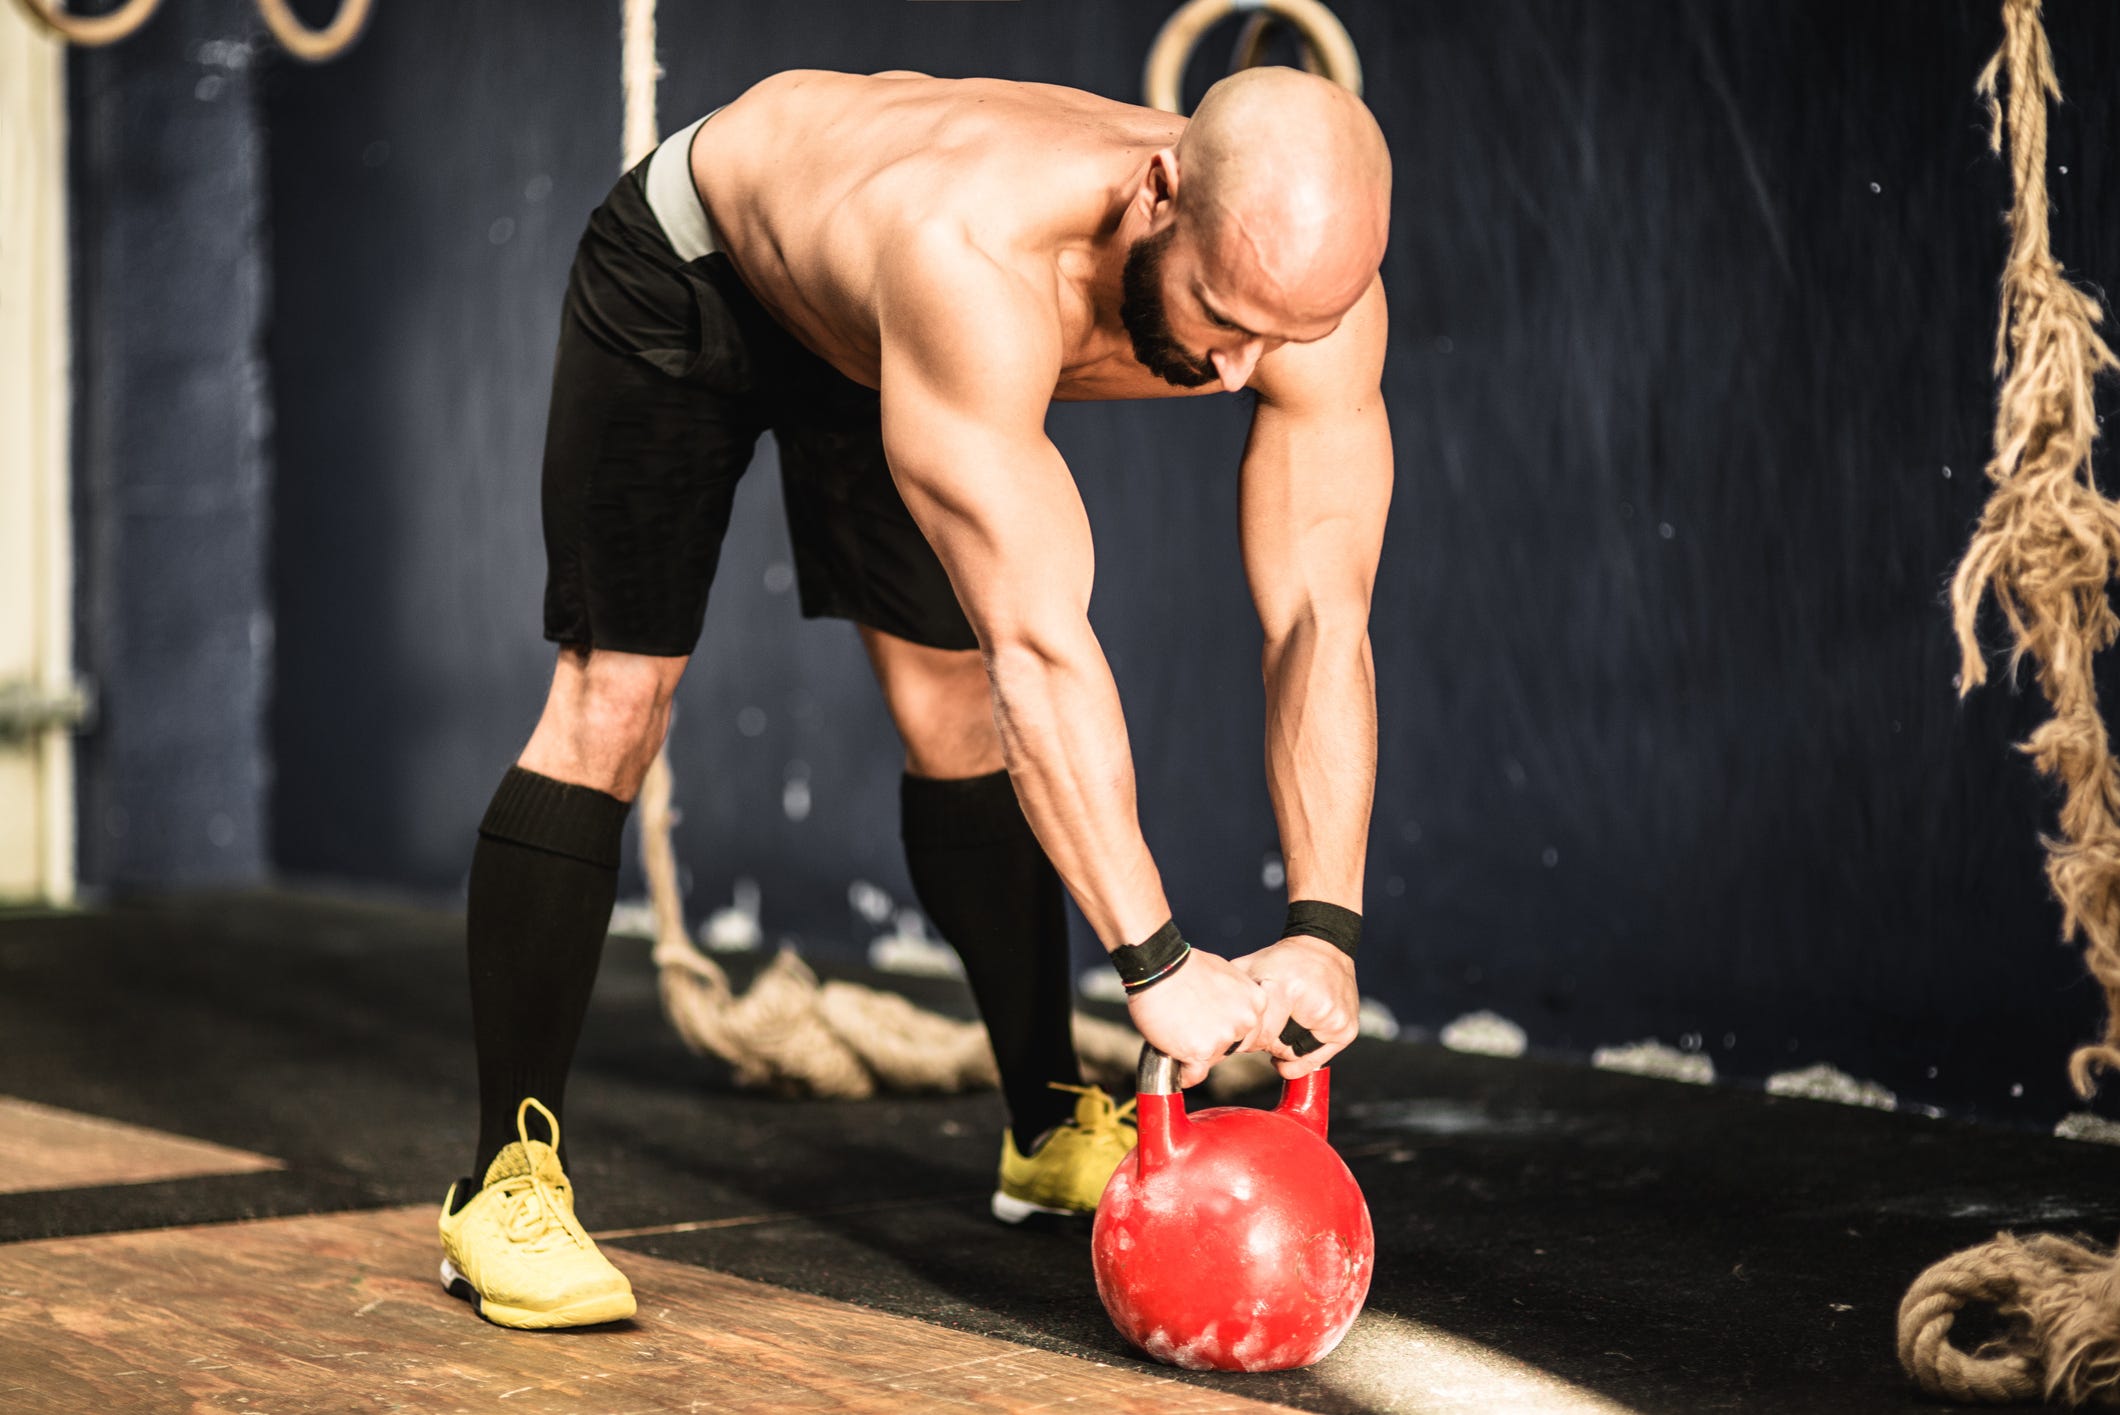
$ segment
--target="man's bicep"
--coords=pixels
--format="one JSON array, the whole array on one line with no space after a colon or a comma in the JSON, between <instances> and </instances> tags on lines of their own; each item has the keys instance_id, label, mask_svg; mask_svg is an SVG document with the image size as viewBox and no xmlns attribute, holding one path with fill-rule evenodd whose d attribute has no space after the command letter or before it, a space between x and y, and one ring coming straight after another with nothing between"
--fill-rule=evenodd
<instances>
[{"instance_id":1,"label":"man's bicep","mask_svg":"<svg viewBox=\"0 0 2120 1415\"><path fill-rule=\"evenodd\" d=\"M1245 564L1262 623L1271 635L1318 614L1366 616L1392 488L1393 464L1389 425L1380 384L1385 327L1380 284L1358 305L1334 336L1318 344L1279 351L1291 355L1261 381L1243 468L1241 500Z\"/></svg>"},{"instance_id":2,"label":"man's bicep","mask_svg":"<svg viewBox=\"0 0 2120 1415\"><path fill-rule=\"evenodd\" d=\"M1093 561L1087 516L1060 454L1044 436L1007 438L979 425L952 427L915 418L898 422L898 437L886 439L886 451L901 495L942 562L982 644L991 647L997 639L1033 633L1043 622L1086 615Z\"/></svg>"},{"instance_id":3,"label":"man's bicep","mask_svg":"<svg viewBox=\"0 0 2120 1415\"><path fill-rule=\"evenodd\" d=\"M1269 636L1278 636L1302 620L1332 617L1366 620L1388 510L1393 474L1388 426L1380 411L1319 422L1291 418L1262 406L1255 418L1243 474L1241 512L1244 562L1256 609Z\"/></svg>"}]
</instances>

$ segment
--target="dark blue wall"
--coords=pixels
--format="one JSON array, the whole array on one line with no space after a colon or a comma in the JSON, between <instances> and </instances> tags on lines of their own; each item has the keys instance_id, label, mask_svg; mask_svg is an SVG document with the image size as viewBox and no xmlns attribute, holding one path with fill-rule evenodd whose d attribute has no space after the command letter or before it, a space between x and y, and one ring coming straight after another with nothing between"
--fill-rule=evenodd
<instances>
[{"instance_id":1,"label":"dark blue wall","mask_svg":"<svg viewBox=\"0 0 2120 1415\"><path fill-rule=\"evenodd\" d=\"M270 250L250 0L189 0L115 48L73 52L68 72L75 302L77 637L81 667L97 687L99 719L79 747L80 871L90 889L255 882L269 870L270 757L267 719L275 623L266 584L271 532L270 383L262 345L269 304Z\"/></svg>"},{"instance_id":2,"label":"dark blue wall","mask_svg":"<svg viewBox=\"0 0 2120 1415\"><path fill-rule=\"evenodd\" d=\"M2063 1109L2061 1062L2097 1011L2040 880L2034 836L2050 809L2009 743L2036 715L2002 686L1959 706L1941 591L1980 502L2004 179L1970 88L1999 31L1992 3L1343 2L1397 166L1389 375L1400 478L1374 619L1383 723L1364 986L1421 1025L1491 1006L1555 1049L1697 1034L1726 1073L1752 1077L1821 1059L1954 1110L2037 1121ZM550 656L539 640L538 446L560 291L574 236L617 168L616 4L385 4L358 53L324 70L279 66L268 87L278 430L275 859L292 874L453 888L488 791L534 721ZM1231 949L1265 941L1279 909L1260 872L1275 838L1259 771L1258 647L1234 545L1235 469L1246 409L1230 398L1189 405L1062 407L1051 418L1100 536L1096 619L1128 705L1147 828L1188 931ZM775 577L787 554L768 451L748 482L674 740L696 912L745 874L762 880L768 926L828 949L860 941L844 896L857 877L906 894L894 836L895 746L847 625L802 625ZM665 4L663 122L675 126L780 67L908 68L1053 80L1130 99L1162 6L1121 0L952 5L810 0L793 5ZM2048 7L2069 106L2055 117L2058 252L2091 278L2120 279L2113 131L2120 14L2097 0ZM791 771L811 782L814 813L791 822L779 806Z\"/></svg>"}]
</instances>

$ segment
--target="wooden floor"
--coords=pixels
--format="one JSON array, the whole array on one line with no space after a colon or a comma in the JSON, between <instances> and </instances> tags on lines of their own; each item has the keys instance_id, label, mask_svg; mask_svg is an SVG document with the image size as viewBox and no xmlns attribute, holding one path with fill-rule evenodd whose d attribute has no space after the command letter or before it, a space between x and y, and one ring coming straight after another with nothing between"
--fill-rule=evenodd
<instances>
[{"instance_id":1,"label":"wooden floor","mask_svg":"<svg viewBox=\"0 0 2120 1415\"><path fill-rule=\"evenodd\" d=\"M587 1217L635 1279L647 1306L632 1327L539 1337L486 1327L438 1289L432 1207L466 1160L477 1103L459 914L262 896L157 902L54 919L0 918L0 1089L47 1107L108 1115L283 1158L286 1168L160 1182L114 1182L4 1133L50 1113L0 1107L1 1179L37 1165L36 1191L0 1193L0 1413L550 1411L1085 1409L1259 1409L1241 1397L1325 1415L1914 1415L1925 1409L1892 1352L1892 1316L1913 1274L1998 1230L2120 1232L2120 1148L1556 1064L1381 1042L1356 1048L1334 1076L1333 1141L1368 1194L1378 1258L1368 1310L1333 1356L1305 1371L1230 1377L1164 1371L1127 1356L1093 1291L1080 1233L997 1229L986 1211L1001 1105L991 1094L800 1105L734 1090L669 1030L645 941L608 946L569 1094ZM145 1154L137 1130L59 1124L73 1154ZM966 1011L961 984L888 978L848 967L839 975ZM762 964L732 955L736 987Z\"/></svg>"},{"instance_id":2,"label":"wooden floor","mask_svg":"<svg viewBox=\"0 0 2120 1415\"><path fill-rule=\"evenodd\" d=\"M642 1300L634 1321L568 1333L516 1333L486 1325L438 1285L435 1210L423 1207L30 1242L0 1247L0 1409L15 1415L77 1415L94 1411L245 1412L249 1415L494 1411L517 1415L646 1412L1056 1410L1176 1415L1286 1409L1155 1376L957 1331L631 1253L620 1257Z\"/></svg>"},{"instance_id":3,"label":"wooden floor","mask_svg":"<svg viewBox=\"0 0 2120 1415\"><path fill-rule=\"evenodd\" d=\"M0 1194L145 1182L220 1174L248 1173L282 1168L276 1159L142 1127L0 1096Z\"/></svg>"}]
</instances>

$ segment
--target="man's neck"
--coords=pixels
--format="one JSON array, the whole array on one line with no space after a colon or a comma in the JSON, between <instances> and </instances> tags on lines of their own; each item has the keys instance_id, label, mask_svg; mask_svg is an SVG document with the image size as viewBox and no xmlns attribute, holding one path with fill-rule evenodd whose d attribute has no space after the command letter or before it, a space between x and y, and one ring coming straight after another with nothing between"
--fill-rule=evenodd
<instances>
[{"instance_id":1,"label":"man's neck","mask_svg":"<svg viewBox=\"0 0 2120 1415\"><path fill-rule=\"evenodd\" d=\"M1084 348L1121 333L1125 262L1131 242L1122 238L1121 232L1147 169L1146 160L1136 160L1105 190L1100 205L1089 210L1090 220L1070 239L1064 239L1056 254L1056 273L1068 304L1063 313L1071 344Z\"/></svg>"}]
</instances>

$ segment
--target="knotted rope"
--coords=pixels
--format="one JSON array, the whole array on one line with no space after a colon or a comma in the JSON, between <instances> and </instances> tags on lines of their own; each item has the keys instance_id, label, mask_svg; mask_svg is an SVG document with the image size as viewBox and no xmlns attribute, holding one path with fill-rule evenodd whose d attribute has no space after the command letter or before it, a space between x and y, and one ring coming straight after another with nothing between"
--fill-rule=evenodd
<instances>
[{"instance_id":1,"label":"knotted rope","mask_svg":"<svg viewBox=\"0 0 2120 1415\"><path fill-rule=\"evenodd\" d=\"M883 1091L952 1093L996 1087L999 1075L984 1026L927 1012L894 993L838 981L822 983L792 950L782 949L741 995L735 992L724 969L692 943L685 928L672 843L671 775L666 750L652 764L638 801L643 859L656 921L655 962L664 1011L692 1051L715 1055L730 1065L739 1085L796 1097L858 1099ZM1131 1029L1077 1012L1073 1018L1074 1042L1086 1076L1110 1090L1130 1081L1142 1040ZM1271 1067L1256 1053L1218 1064L1211 1081L1218 1094L1232 1093L1271 1078Z\"/></svg>"},{"instance_id":2,"label":"knotted rope","mask_svg":"<svg viewBox=\"0 0 2120 1415\"><path fill-rule=\"evenodd\" d=\"M1906 1295L1899 1312L1898 1359L1926 1394L1967 1403L2006 1404L2050 1400L2072 1405L2120 1405L2120 1275L2111 1252L2061 1236L2040 1234L2022 1240L2004 1232L1990 1242L1954 1255L1928 1268ZM1969 1306L1990 1308L2002 1326L2002 1333L1968 1354L1948 1341L1957 1313Z\"/></svg>"},{"instance_id":3,"label":"knotted rope","mask_svg":"<svg viewBox=\"0 0 2120 1415\"><path fill-rule=\"evenodd\" d=\"M994 1087L999 1081L984 1028L923 1011L897 995L840 983L823 984L793 951L783 948L740 996L721 967L693 944L686 929L673 849L672 775L666 744L650 768L639 799L642 859L657 924L653 954L664 1011L690 1049L727 1061L739 1085L788 1095L855 1099L882 1089L956 1091ZM629 169L653 150L660 137L657 116L656 0L624 0L622 15L623 169Z\"/></svg>"},{"instance_id":4,"label":"knotted rope","mask_svg":"<svg viewBox=\"0 0 2120 1415\"><path fill-rule=\"evenodd\" d=\"M2095 330L2102 316L2097 300L2068 281L2050 249L2046 178L2047 100L2061 96L2037 0L2004 0L2005 41L1978 81L1993 118L1991 146L2010 155L2014 187L1995 367L2004 376L1988 475L1995 485L1951 590L1962 660L1961 695L1987 677L1974 626L1984 593L1991 589L2012 630L2011 671L2028 655L2053 714L2021 747L2064 790L2059 835L2047 840L2049 882L2064 911L2064 937L2083 936L2088 965L2107 993L2105 1038L2071 1057L2070 1076L2080 1094L2090 1094L2098 1071L2120 1063L2120 780L2096 698L2092 660L2120 631L2106 594L2120 555L2120 505L2099 492L2089 464L2097 432L2093 384L2098 373L2117 366L2114 355ZM2006 69L2007 109L1996 96Z\"/></svg>"},{"instance_id":5,"label":"knotted rope","mask_svg":"<svg viewBox=\"0 0 2120 1415\"><path fill-rule=\"evenodd\" d=\"M1977 83L1992 115L1991 146L2010 158L2014 192L1994 367L2003 378L1988 476L1994 487L1951 589L1963 695L1985 680L1986 668L1974 629L1983 596L1992 592L2012 631L2011 671L2028 656L2053 715L2020 748L2064 790L2057 835L2046 839L2049 884L2063 908L2064 937L2083 937L2088 967L2105 989L2108 1011L2104 1037L2071 1057L2070 1079L2087 1096L2100 1071L2120 1065L2120 780L2091 677L2094 657L2120 633L2106 590L2120 562L2120 505L2101 494L2092 477L2095 377L2117 362L2098 332L2100 304L2068 281L2051 251L2046 180L2047 102L2061 98L2038 0L2003 0L2004 40ZM2073 1404L2120 1404L2120 1272L2112 1252L2056 1235L2003 1236L1934 1264L1914 1283L1900 1307L1898 1352L1903 1365L1926 1393L1965 1402L2006 1403L2044 1398ZM1948 1341L1956 1316L1967 1306L1991 1307L2003 1331L1970 1354Z\"/></svg>"}]
</instances>

